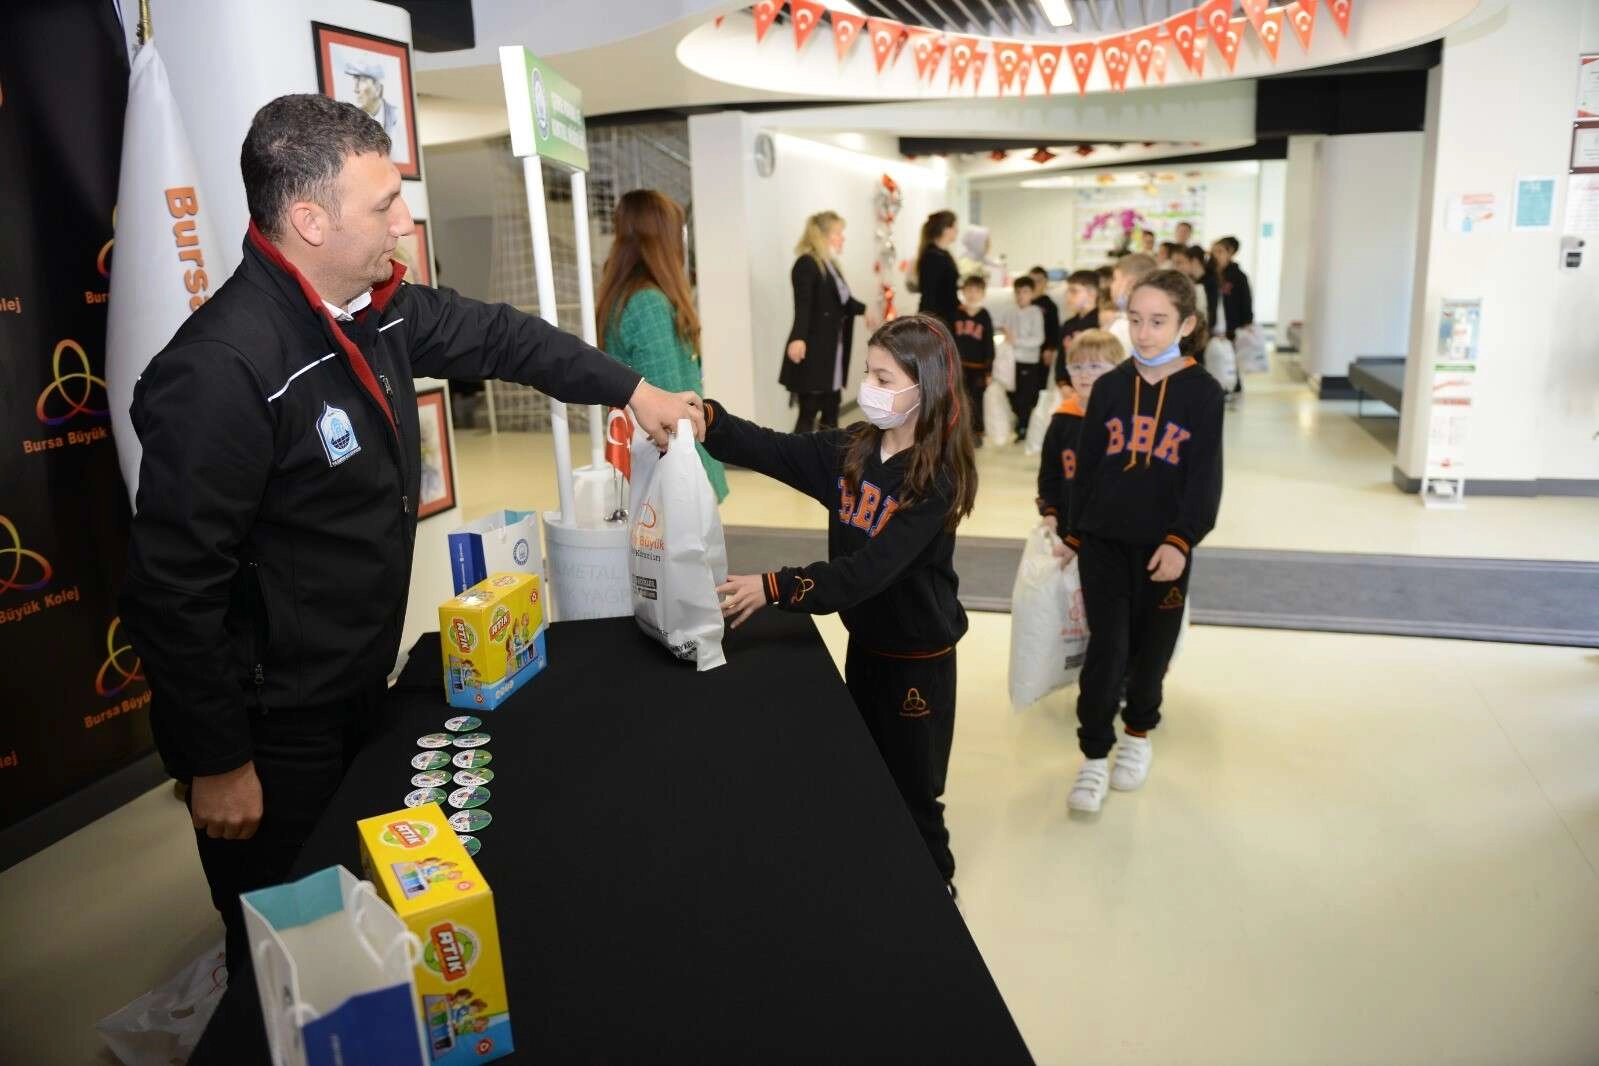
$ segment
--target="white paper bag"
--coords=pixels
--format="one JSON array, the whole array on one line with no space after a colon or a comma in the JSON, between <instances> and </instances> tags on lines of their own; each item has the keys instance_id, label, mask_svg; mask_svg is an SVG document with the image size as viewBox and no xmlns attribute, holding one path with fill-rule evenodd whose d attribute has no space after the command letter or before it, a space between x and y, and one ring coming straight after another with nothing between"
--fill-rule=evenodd
<instances>
[{"instance_id":1,"label":"white paper bag","mask_svg":"<svg viewBox=\"0 0 1599 1066\"><path fill-rule=\"evenodd\" d=\"M1003 446L1008 444L1015 438L1012 428L1013 412L1004 386L996 380L991 380L985 391L982 399L984 414L984 431L985 443Z\"/></svg>"},{"instance_id":2,"label":"white paper bag","mask_svg":"<svg viewBox=\"0 0 1599 1066\"><path fill-rule=\"evenodd\" d=\"M1052 550L1057 538L1042 524L1029 534L1013 587L1011 610L1011 640L1009 674L1009 692L1014 710L1023 710L1048 694L1077 682L1086 653L1088 631L1076 558L1064 570Z\"/></svg>"},{"instance_id":3,"label":"white paper bag","mask_svg":"<svg viewBox=\"0 0 1599 1066\"><path fill-rule=\"evenodd\" d=\"M449 532L448 538L454 594L458 595L495 573L507 571L534 574L544 580L544 561L541 549L536 512L530 511L499 510Z\"/></svg>"},{"instance_id":4,"label":"white paper bag","mask_svg":"<svg viewBox=\"0 0 1599 1066\"><path fill-rule=\"evenodd\" d=\"M1053 409L1046 401L1049 397L1047 393L1041 394L1030 415L1024 438L1024 450L1027 455L1035 456L1041 454L1049 423L1052 417Z\"/></svg>"},{"instance_id":5,"label":"white paper bag","mask_svg":"<svg viewBox=\"0 0 1599 1066\"><path fill-rule=\"evenodd\" d=\"M699 670L708 670L726 663L722 652L723 620L716 589L727 577L726 549L715 494L697 452L690 421L682 419L666 453L656 462L630 521L634 616L642 629L663 643L676 657L695 663Z\"/></svg>"}]
</instances>

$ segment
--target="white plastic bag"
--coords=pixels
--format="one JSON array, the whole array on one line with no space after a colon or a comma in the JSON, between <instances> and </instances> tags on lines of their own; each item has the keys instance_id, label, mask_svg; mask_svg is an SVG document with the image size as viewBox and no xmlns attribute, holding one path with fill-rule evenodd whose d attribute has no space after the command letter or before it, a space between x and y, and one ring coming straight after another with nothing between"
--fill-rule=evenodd
<instances>
[{"instance_id":1,"label":"white plastic bag","mask_svg":"<svg viewBox=\"0 0 1599 1066\"><path fill-rule=\"evenodd\" d=\"M676 657L695 663L701 672L723 665L723 619L716 589L727 577L726 550L716 497L696 450L690 421L681 419L667 451L655 465L631 519L631 563L634 615L641 628L666 646Z\"/></svg>"},{"instance_id":2,"label":"white plastic bag","mask_svg":"<svg viewBox=\"0 0 1599 1066\"><path fill-rule=\"evenodd\" d=\"M992 381L999 384L1007 392L1014 391L1016 384L1014 350L1008 341L996 344L996 354L991 369Z\"/></svg>"},{"instance_id":3,"label":"white plastic bag","mask_svg":"<svg viewBox=\"0 0 1599 1066\"><path fill-rule=\"evenodd\" d=\"M1235 330L1234 339L1238 369L1242 373L1267 373L1270 369L1270 363L1263 336L1258 326L1251 324Z\"/></svg>"},{"instance_id":4,"label":"white plastic bag","mask_svg":"<svg viewBox=\"0 0 1599 1066\"><path fill-rule=\"evenodd\" d=\"M1064 570L1053 553L1054 535L1042 524L1028 536L1013 588L1011 607L1011 639L1008 688L1014 710L1023 710L1048 694L1076 682L1086 654L1088 631L1076 558Z\"/></svg>"},{"instance_id":5,"label":"white plastic bag","mask_svg":"<svg viewBox=\"0 0 1599 1066\"><path fill-rule=\"evenodd\" d=\"M1052 398L1046 393L1056 391L1046 386L1046 392L1041 394L1030 415L1024 438L1024 450L1027 455L1036 456L1041 454L1045 438L1053 413L1053 408L1045 401Z\"/></svg>"},{"instance_id":6,"label":"white plastic bag","mask_svg":"<svg viewBox=\"0 0 1599 1066\"><path fill-rule=\"evenodd\" d=\"M95 1026L112 1053L126 1066L166 1066L187 1062L225 991L227 982L224 946L219 942L215 949L194 960L162 984L97 1022Z\"/></svg>"},{"instance_id":7,"label":"white plastic bag","mask_svg":"<svg viewBox=\"0 0 1599 1066\"><path fill-rule=\"evenodd\" d=\"M984 407L984 429L985 443L1001 446L1008 445L1014 438L1012 423L1014 416L1006 390L999 380L991 380L984 393L982 400Z\"/></svg>"},{"instance_id":8,"label":"white plastic bag","mask_svg":"<svg viewBox=\"0 0 1599 1066\"><path fill-rule=\"evenodd\" d=\"M1236 354L1234 345L1224 337L1212 337L1204 352L1204 362L1206 370L1218 381L1224 392L1231 393L1238 382L1238 371Z\"/></svg>"}]
</instances>

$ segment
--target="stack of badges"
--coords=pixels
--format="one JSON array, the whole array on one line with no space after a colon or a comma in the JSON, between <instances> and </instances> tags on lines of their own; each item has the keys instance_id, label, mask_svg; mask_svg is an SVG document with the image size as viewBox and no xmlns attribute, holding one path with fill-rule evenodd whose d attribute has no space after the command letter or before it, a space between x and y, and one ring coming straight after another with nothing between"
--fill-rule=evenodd
<instances>
[{"instance_id":1,"label":"stack of badges","mask_svg":"<svg viewBox=\"0 0 1599 1066\"><path fill-rule=\"evenodd\" d=\"M448 719L443 726L448 732L430 733L417 739L420 750L410 761L417 773L410 779L413 790L404 798L407 808L434 802L451 809L448 820L469 855L476 856L482 847L475 834L492 823L492 815L484 806L492 797L487 785L496 775L488 766L494 756L485 748L491 738L489 734L476 731L483 725L479 718L463 715ZM451 748L459 749L452 755L442 749Z\"/></svg>"}]
</instances>

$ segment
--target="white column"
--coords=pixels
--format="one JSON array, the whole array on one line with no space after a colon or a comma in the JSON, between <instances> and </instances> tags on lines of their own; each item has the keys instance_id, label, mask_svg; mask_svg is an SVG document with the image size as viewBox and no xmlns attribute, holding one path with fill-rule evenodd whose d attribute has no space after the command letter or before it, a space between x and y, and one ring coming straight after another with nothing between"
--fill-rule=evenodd
<instances>
[{"instance_id":1,"label":"white column","mask_svg":"<svg viewBox=\"0 0 1599 1066\"><path fill-rule=\"evenodd\" d=\"M581 335L591 345L598 345L592 270L592 259L587 198L586 174L575 170L571 175L571 188L575 233L575 253L578 273ZM597 470L604 464L606 409L601 405L593 405L590 411L589 423L591 455L591 466Z\"/></svg>"},{"instance_id":2,"label":"white column","mask_svg":"<svg viewBox=\"0 0 1599 1066\"><path fill-rule=\"evenodd\" d=\"M522 159L525 186L533 247L540 316L552 326L558 326L558 318L547 213L540 157L528 156ZM562 523L569 524L573 521L574 511L572 472L566 405L552 397L550 401L552 431L556 459L558 491Z\"/></svg>"}]
</instances>

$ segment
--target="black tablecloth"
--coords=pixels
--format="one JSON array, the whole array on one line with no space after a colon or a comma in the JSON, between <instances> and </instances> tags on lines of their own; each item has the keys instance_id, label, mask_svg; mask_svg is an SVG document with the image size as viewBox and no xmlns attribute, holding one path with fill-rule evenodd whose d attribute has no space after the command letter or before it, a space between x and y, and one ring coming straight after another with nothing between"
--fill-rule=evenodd
<instances>
[{"instance_id":1,"label":"black tablecloth","mask_svg":"<svg viewBox=\"0 0 1599 1066\"><path fill-rule=\"evenodd\" d=\"M1020 1036L809 618L766 610L728 636L728 665L703 675L676 661L627 619L559 624L548 631L549 667L499 710L480 714L492 739L491 825L480 831L479 865L493 890L507 971L517 1061L609 1063L955 1063L992 1065L1031 1061ZM402 808L418 736L438 730L454 712L443 700L437 634L421 639L394 690L389 727L356 762L296 866L296 877L336 863L360 871L356 820ZM219 1008L191 1063L264 1061L264 1039L254 987L240 983Z\"/></svg>"}]
</instances>

